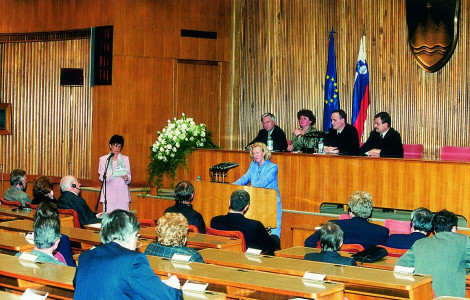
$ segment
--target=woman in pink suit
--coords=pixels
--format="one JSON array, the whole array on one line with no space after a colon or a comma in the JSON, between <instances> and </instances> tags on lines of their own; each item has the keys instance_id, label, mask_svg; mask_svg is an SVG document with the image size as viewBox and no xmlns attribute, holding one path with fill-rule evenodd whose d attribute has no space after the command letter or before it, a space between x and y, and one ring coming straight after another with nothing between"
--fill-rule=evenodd
<instances>
[{"instance_id":1,"label":"woman in pink suit","mask_svg":"<svg viewBox=\"0 0 470 300\"><path fill-rule=\"evenodd\" d=\"M103 183L103 176L106 169L106 180L101 193L100 202L104 203L104 193L106 188L106 195L107 203L106 212L109 213L117 209L129 210L129 204L131 200L128 186L131 181L131 171L128 157L121 154L121 151L124 145L124 140L122 136L118 135L113 135L109 142L110 154L100 157L99 164L99 180ZM105 209L104 204L103 205L103 209Z\"/></svg>"}]
</instances>

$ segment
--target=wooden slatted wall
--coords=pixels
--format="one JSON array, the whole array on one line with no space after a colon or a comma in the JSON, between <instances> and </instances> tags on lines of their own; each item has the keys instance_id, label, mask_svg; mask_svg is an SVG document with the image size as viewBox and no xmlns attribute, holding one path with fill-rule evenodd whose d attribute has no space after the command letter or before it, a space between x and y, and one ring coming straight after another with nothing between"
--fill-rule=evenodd
<instances>
[{"instance_id":1,"label":"wooden slatted wall","mask_svg":"<svg viewBox=\"0 0 470 300\"><path fill-rule=\"evenodd\" d=\"M267 0L253 1L234 1L235 19L239 19L234 30L240 43L234 49L235 69L240 68L239 76L234 79L235 93L240 99L240 119L238 148L242 149L256 134L261 127L259 116L265 112L273 112L278 118L278 123L289 137L297 124L296 113L301 108L311 109L317 117L317 128L322 129L324 81L326 72L330 28L335 28L335 46L340 104L350 117L355 69L361 36L364 29L367 37L367 58L370 75L370 105L365 128L366 138L373 125L373 114L382 111L389 111L392 117L392 126L400 132L404 143L424 143L424 157L428 159L438 159L442 145L469 146L470 135L468 126L469 112L468 87L469 77L468 73L470 50L467 46L469 39L469 0L462 0L459 40L453 56L444 68L435 73L427 73L415 62L409 49L406 19L405 0Z\"/></svg>"},{"instance_id":2,"label":"wooden slatted wall","mask_svg":"<svg viewBox=\"0 0 470 300\"><path fill-rule=\"evenodd\" d=\"M73 174L81 178L89 178L91 166L92 98L91 89L89 85L90 39L77 39L61 41L9 43L1 44L1 77L0 102L12 104L12 135L0 135L0 159L4 164L5 170L11 170L15 168L23 168L30 174L46 174L52 176L63 176L67 174ZM60 68L84 68L84 87L70 87L60 86Z\"/></svg>"}]
</instances>

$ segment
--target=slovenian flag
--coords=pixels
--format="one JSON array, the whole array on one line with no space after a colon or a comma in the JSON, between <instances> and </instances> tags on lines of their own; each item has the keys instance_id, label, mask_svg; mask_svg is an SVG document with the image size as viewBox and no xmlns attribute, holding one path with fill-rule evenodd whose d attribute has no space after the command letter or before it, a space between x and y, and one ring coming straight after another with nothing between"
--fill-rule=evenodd
<instances>
[{"instance_id":1,"label":"slovenian flag","mask_svg":"<svg viewBox=\"0 0 470 300\"><path fill-rule=\"evenodd\" d=\"M331 115L334 110L339 109L339 101L337 79L336 72L336 68L334 46L334 38L333 34L334 32L333 27L330 33L329 49L327 71L325 82L324 105L323 128L324 131L328 131L331 126Z\"/></svg>"},{"instance_id":2,"label":"slovenian flag","mask_svg":"<svg viewBox=\"0 0 470 300\"><path fill-rule=\"evenodd\" d=\"M367 117L367 111L369 104L369 75L368 68L366 60L366 46L365 35L363 35L361 39L359 52L358 59L356 67L355 82L354 86L352 106L352 125L356 128L358 132L359 139L360 141L364 130L364 123Z\"/></svg>"}]
</instances>

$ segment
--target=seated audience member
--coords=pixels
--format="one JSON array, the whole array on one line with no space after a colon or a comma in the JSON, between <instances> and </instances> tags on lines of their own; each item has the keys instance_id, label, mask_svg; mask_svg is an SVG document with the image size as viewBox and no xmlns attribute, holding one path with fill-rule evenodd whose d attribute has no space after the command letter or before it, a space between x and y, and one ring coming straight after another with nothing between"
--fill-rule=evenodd
<instances>
[{"instance_id":1,"label":"seated audience member","mask_svg":"<svg viewBox=\"0 0 470 300\"><path fill-rule=\"evenodd\" d=\"M53 255L54 250L57 248L60 241L60 223L58 218L52 217L45 217L37 219L34 223L34 248L30 253L38 256L36 261L40 262L58 264L65 265L65 263L58 261ZM20 256L22 254L17 252L16 256Z\"/></svg>"},{"instance_id":2,"label":"seated audience member","mask_svg":"<svg viewBox=\"0 0 470 300\"><path fill-rule=\"evenodd\" d=\"M421 207L414 210L411 215L411 234L391 234L387 239L385 246L393 248L402 249L410 249L413 244L418 240L426 237L431 232L433 215L432 212L425 208Z\"/></svg>"},{"instance_id":3,"label":"seated audience member","mask_svg":"<svg viewBox=\"0 0 470 300\"><path fill-rule=\"evenodd\" d=\"M62 178L60 184L60 186L62 193L57 202L58 209L72 209L76 211L82 228L86 225L100 222L99 217L103 214L101 213L95 215L91 210L84 199L79 196L81 192L81 185L77 178L69 175Z\"/></svg>"},{"instance_id":4,"label":"seated audience member","mask_svg":"<svg viewBox=\"0 0 470 300\"><path fill-rule=\"evenodd\" d=\"M260 130L256 138L247 145L245 149L249 150L251 145L257 142L263 143L267 145L268 138L271 138L273 142L273 151L287 151L287 141L286 136L284 132L281 128L276 125L276 120L275 116L271 113L266 113L261 116L261 121L263 125L263 129Z\"/></svg>"},{"instance_id":5,"label":"seated audience member","mask_svg":"<svg viewBox=\"0 0 470 300\"><path fill-rule=\"evenodd\" d=\"M357 129L353 126L347 123L346 120L347 116L344 110L339 109L333 111L331 115L331 119L332 127L328 130L328 134L325 135L324 142L325 147L324 148L325 153L330 154L357 155L359 148L359 139Z\"/></svg>"},{"instance_id":6,"label":"seated audience member","mask_svg":"<svg viewBox=\"0 0 470 300\"><path fill-rule=\"evenodd\" d=\"M27 184L26 179L26 172L21 169L14 169L10 174L10 188L6 191L4 195L4 199L8 201L19 201L23 207L27 203L32 203L27 193L25 192Z\"/></svg>"},{"instance_id":7,"label":"seated audience member","mask_svg":"<svg viewBox=\"0 0 470 300\"><path fill-rule=\"evenodd\" d=\"M135 251L138 238L139 222L133 214L127 211L117 209L108 214L104 214L100 234L103 245L84 252L79 256L77 269L74 280L75 291L74 300L104 299L182 299L182 294L180 290L169 286L179 287L179 279L173 275L163 283L150 267L147 257L142 253Z\"/></svg>"},{"instance_id":8,"label":"seated audience member","mask_svg":"<svg viewBox=\"0 0 470 300\"><path fill-rule=\"evenodd\" d=\"M229 206L229 213L226 215L222 215L212 218L211 223L211 227L218 230L237 231L241 231L244 236L247 248L253 248L261 250L266 253L272 255L274 251L280 249L280 245L278 237L274 235L269 235L264 225L259 221L246 218L244 216L250 205L250 197L249 193L243 190L236 190L231 194Z\"/></svg>"},{"instance_id":9,"label":"seated audience member","mask_svg":"<svg viewBox=\"0 0 470 300\"><path fill-rule=\"evenodd\" d=\"M362 155L377 157L388 157L403 158L404 152L400 134L391 127L391 120L390 115L386 112L380 112L374 116L374 128L366 142L359 150L359 154Z\"/></svg>"},{"instance_id":10,"label":"seated audience member","mask_svg":"<svg viewBox=\"0 0 470 300\"><path fill-rule=\"evenodd\" d=\"M316 118L311 110L302 109L297 113L297 117L299 122L299 128L296 128L293 133L291 143L287 148L288 151L310 151L315 148L317 142L317 138L309 137L307 134L318 131L314 126L316 122Z\"/></svg>"},{"instance_id":11,"label":"seated audience member","mask_svg":"<svg viewBox=\"0 0 470 300\"><path fill-rule=\"evenodd\" d=\"M341 256L338 252L341 247L343 243L344 238L344 234L342 230L339 226L332 222L327 222L320 230L320 244L322 249L320 253L310 253L306 255L304 259L307 260L338 264L356 266L356 262L353 258L345 257Z\"/></svg>"},{"instance_id":12,"label":"seated audience member","mask_svg":"<svg viewBox=\"0 0 470 300\"><path fill-rule=\"evenodd\" d=\"M356 191L350 196L348 204L350 210L349 214L351 218L343 220L329 220L340 226L344 233L344 244L361 244L366 249L381 244L385 243L389 233L389 229L379 225L371 223L367 220L371 215L373 206L372 197L369 193L362 191ZM319 240L320 231L318 231L306 239L305 246L310 247L316 247Z\"/></svg>"},{"instance_id":13,"label":"seated audience member","mask_svg":"<svg viewBox=\"0 0 470 300\"><path fill-rule=\"evenodd\" d=\"M175 190L175 195L176 205L169 207L165 210L165 214L170 212L175 213L179 213L183 214L187 221L189 225L193 225L197 227L200 233L205 233L205 223L203 218L201 214L193 209L192 202L194 198L194 186L190 182L186 181L181 181L176 185Z\"/></svg>"},{"instance_id":14,"label":"seated audience member","mask_svg":"<svg viewBox=\"0 0 470 300\"><path fill-rule=\"evenodd\" d=\"M399 258L396 264L399 266L414 267L417 274L424 274L432 276L432 287L435 293L436 297L447 296L459 297L466 298L466 268L470 267L470 239L465 235L457 233L457 218L455 214L446 210L442 210L434 215L433 220L434 236L417 240L410 249L403 256Z\"/></svg>"},{"instance_id":15,"label":"seated audience member","mask_svg":"<svg viewBox=\"0 0 470 300\"><path fill-rule=\"evenodd\" d=\"M56 199L54 197L53 186L52 182L50 178L46 176L39 176L34 180L33 187L33 199L31 203L31 204L35 205L39 205L40 203L44 201L49 202L56 202Z\"/></svg>"},{"instance_id":16,"label":"seated audience member","mask_svg":"<svg viewBox=\"0 0 470 300\"><path fill-rule=\"evenodd\" d=\"M59 214L56 203L51 202L43 202L38 205L34 218L35 223L38 219L47 217L50 218L57 218L59 221L59 226L60 224ZM60 241L58 246L56 252L60 253L65 260L67 265L70 266L76 267L75 260L74 262L73 255L74 255L71 248L69 237L64 234L60 234Z\"/></svg>"},{"instance_id":17,"label":"seated audience member","mask_svg":"<svg viewBox=\"0 0 470 300\"><path fill-rule=\"evenodd\" d=\"M202 257L195 249L186 247L188 228L188 223L186 218L181 213L165 213L164 216L160 217L155 228L157 233L157 242L148 245L145 251L145 254L150 255L168 258L172 258L174 254L178 254L190 256L190 261L205 263Z\"/></svg>"}]
</instances>

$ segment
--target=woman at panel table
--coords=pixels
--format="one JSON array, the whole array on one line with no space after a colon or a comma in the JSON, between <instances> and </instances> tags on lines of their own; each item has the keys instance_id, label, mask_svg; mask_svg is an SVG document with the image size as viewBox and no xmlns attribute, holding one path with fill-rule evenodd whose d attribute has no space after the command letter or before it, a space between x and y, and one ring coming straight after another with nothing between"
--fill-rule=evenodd
<instances>
[{"instance_id":1,"label":"woman at panel table","mask_svg":"<svg viewBox=\"0 0 470 300\"><path fill-rule=\"evenodd\" d=\"M113 135L109 142L110 153L101 157L99 161L99 180L103 183L103 176L106 170L106 182L104 183L103 190L101 193L100 202L104 202L104 191L106 188L106 201L107 199L106 212L109 213L117 209L121 209L129 211L129 204L131 200L128 186L131 181L131 173L129 159L127 156L121 154L121 151L124 145L124 137L117 135ZM103 209L105 209L104 204L103 205Z\"/></svg>"},{"instance_id":2,"label":"woman at panel table","mask_svg":"<svg viewBox=\"0 0 470 300\"><path fill-rule=\"evenodd\" d=\"M318 131L314 126L316 122L316 118L311 110L300 110L297 114L297 119L298 117L300 127L295 129L293 133L291 143L286 150L291 151L301 151L304 149L312 149L315 147L316 139L305 136L305 134L312 132Z\"/></svg>"},{"instance_id":3,"label":"woman at panel table","mask_svg":"<svg viewBox=\"0 0 470 300\"><path fill-rule=\"evenodd\" d=\"M252 160L248 170L241 178L234 182L235 185L245 185L251 182L251 186L256 187L272 189L276 190L277 194L277 227L270 232L280 238L282 214L282 207L280 194L278 186L278 166L270 161L271 153L267 148L267 146L263 143L258 142L251 145L250 150L250 156Z\"/></svg>"}]
</instances>

